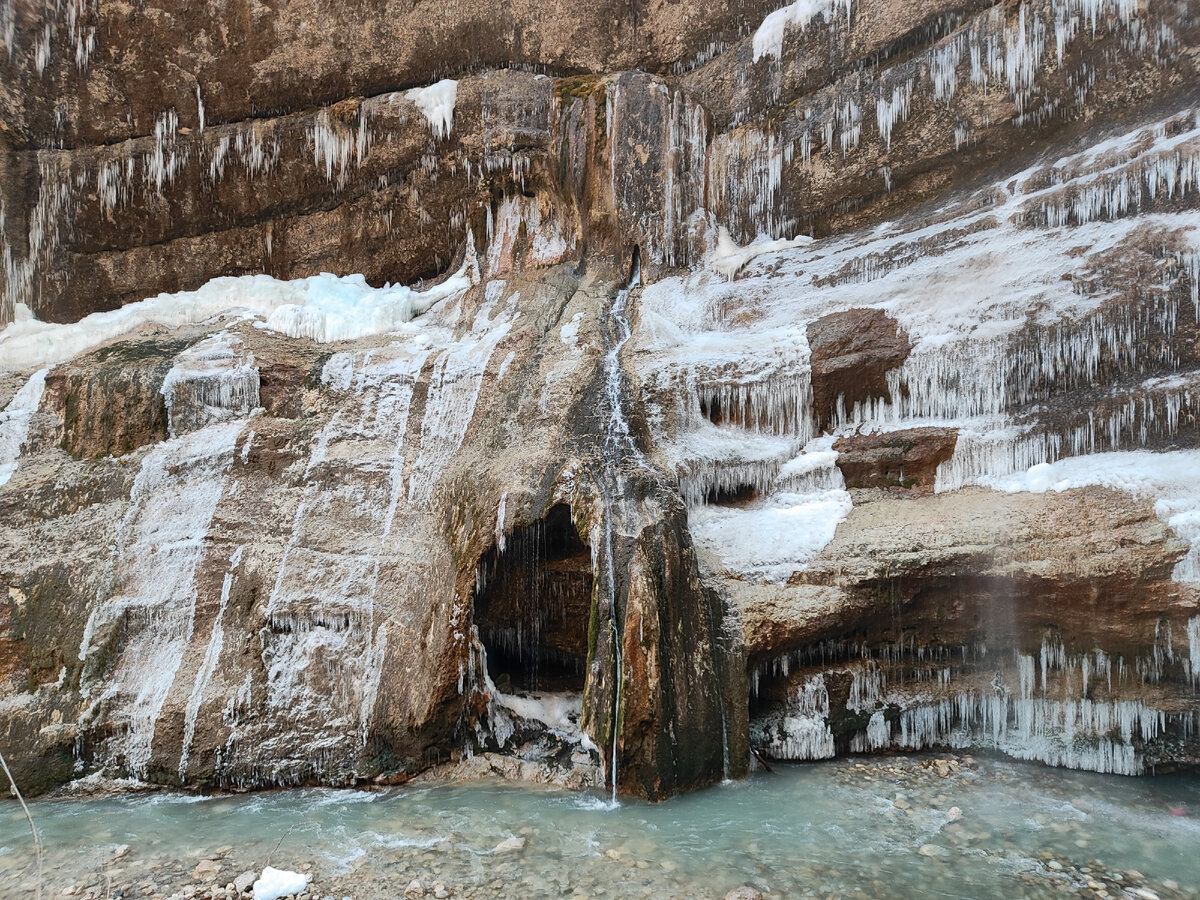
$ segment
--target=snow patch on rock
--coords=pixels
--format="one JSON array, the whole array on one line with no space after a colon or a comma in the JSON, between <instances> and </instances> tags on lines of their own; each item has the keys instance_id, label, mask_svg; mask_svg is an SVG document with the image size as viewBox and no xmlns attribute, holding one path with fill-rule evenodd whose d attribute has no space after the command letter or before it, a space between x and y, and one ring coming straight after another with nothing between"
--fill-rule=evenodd
<instances>
[{"instance_id":1,"label":"snow patch on rock","mask_svg":"<svg viewBox=\"0 0 1200 900\"><path fill-rule=\"evenodd\" d=\"M1173 580L1180 582L1200 582L1200 450L1163 452L1135 451L1100 453L1067 458L1051 463L1040 463L1023 472L1001 476L983 476L976 481L980 484L1001 491L1042 493L1091 486L1101 486L1123 491L1137 497L1155 499L1155 514L1174 531L1180 539L1190 544L1191 549L1174 569Z\"/></svg>"},{"instance_id":2,"label":"snow patch on rock","mask_svg":"<svg viewBox=\"0 0 1200 900\"><path fill-rule=\"evenodd\" d=\"M425 117L436 138L446 139L451 133L456 102L458 81L450 79L444 79L426 87L412 89L406 92L406 97L415 104Z\"/></svg>"},{"instance_id":3,"label":"snow patch on rock","mask_svg":"<svg viewBox=\"0 0 1200 900\"><path fill-rule=\"evenodd\" d=\"M838 525L849 515L852 505L850 494L844 490L831 490L810 494L778 493L745 509L707 506L693 508L689 513L689 522L697 547L716 556L722 565L733 573L760 577L768 581L783 582L793 573L803 569L833 538Z\"/></svg>"},{"instance_id":4,"label":"snow patch on rock","mask_svg":"<svg viewBox=\"0 0 1200 900\"><path fill-rule=\"evenodd\" d=\"M282 870L268 866L263 869L261 877L253 883L253 900L278 900L284 896L299 894L308 886L308 875Z\"/></svg>"},{"instance_id":5,"label":"snow patch on rock","mask_svg":"<svg viewBox=\"0 0 1200 900\"><path fill-rule=\"evenodd\" d=\"M753 58L755 62L764 56L769 56L777 59L781 58L784 35L788 26L794 25L804 29L816 16L821 15L830 21L835 8L844 8L848 20L851 10L851 0L795 0L795 2L773 12L766 17L755 33L753 40Z\"/></svg>"},{"instance_id":6,"label":"snow patch on rock","mask_svg":"<svg viewBox=\"0 0 1200 900\"><path fill-rule=\"evenodd\" d=\"M175 328L235 312L266 318L260 327L321 342L349 340L401 330L414 318L429 310L436 303L466 291L473 284L466 265L446 280L422 292L402 285L371 287L361 274L339 277L328 273L284 282L267 275L214 278L195 291L162 294L109 311L94 313L72 324L38 322L23 305L19 305L17 319L0 333L0 370L12 371L59 363L150 323Z\"/></svg>"}]
</instances>

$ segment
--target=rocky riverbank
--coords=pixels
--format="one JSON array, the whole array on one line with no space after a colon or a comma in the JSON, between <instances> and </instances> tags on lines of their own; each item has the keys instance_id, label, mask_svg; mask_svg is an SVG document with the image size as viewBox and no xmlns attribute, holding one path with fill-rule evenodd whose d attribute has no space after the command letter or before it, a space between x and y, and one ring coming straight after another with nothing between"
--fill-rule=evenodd
<instances>
[{"instance_id":1,"label":"rocky riverbank","mask_svg":"<svg viewBox=\"0 0 1200 900\"><path fill-rule=\"evenodd\" d=\"M1200 887L1200 871L1186 855L1200 810L1200 794L1180 780L1136 782L1009 763L986 757L939 754L856 758L756 775L747 787L717 787L702 804L686 797L658 807L634 803L612 808L600 796L535 787L513 789L489 777L472 785L440 783L362 792L280 792L203 800L160 794L102 800L41 801L33 807L48 835L47 885L55 896L164 900L233 900L249 896L249 886L265 864L310 875L306 900L330 898L659 897L722 898L741 882L766 896L915 897L968 866L978 875L971 896L1184 898ZM20 834L15 824L3 836L4 897L30 886L30 859L12 843ZM88 815L94 835L76 853L54 841L59 816ZM221 818L245 832L245 840L218 844ZM761 805L758 792L783 793L778 805ZM754 802L762 808L756 828L744 820ZM147 829L138 822L148 816L159 824ZM66 803L87 805L68 813Z\"/></svg>"}]
</instances>

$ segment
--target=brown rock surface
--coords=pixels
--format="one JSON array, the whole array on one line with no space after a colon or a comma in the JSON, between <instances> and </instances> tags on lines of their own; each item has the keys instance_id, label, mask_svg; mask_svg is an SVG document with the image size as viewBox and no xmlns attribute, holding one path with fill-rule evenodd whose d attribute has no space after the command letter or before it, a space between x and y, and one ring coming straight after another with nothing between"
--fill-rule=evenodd
<instances>
[{"instance_id":1,"label":"brown rock surface","mask_svg":"<svg viewBox=\"0 0 1200 900\"><path fill-rule=\"evenodd\" d=\"M957 430L942 428L919 428L865 435L861 434L839 438L832 447L838 454L837 464L848 488L897 488L932 489L935 483L937 467L952 456L957 439Z\"/></svg>"},{"instance_id":2,"label":"brown rock surface","mask_svg":"<svg viewBox=\"0 0 1200 900\"><path fill-rule=\"evenodd\" d=\"M43 408L61 422L61 448L76 457L122 456L143 446L167 438L168 416L161 389L176 354L191 342L184 338L162 345L144 341L116 343L56 369L48 375L42 401Z\"/></svg>"},{"instance_id":3,"label":"brown rock surface","mask_svg":"<svg viewBox=\"0 0 1200 900\"><path fill-rule=\"evenodd\" d=\"M811 353L813 403L819 430L835 419L839 406L849 412L855 404L888 396L887 372L903 364L911 349L908 337L896 321L879 309L853 309L822 317L808 326L808 337Z\"/></svg>"},{"instance_id":4,"label":"brown rock surface","mask_svg":"<svg viewBox=\"0 0 1200 900\"><path fill-rule=\"evenodd\" d=\"M1040 635L1042 628L1062 623L1084 644L1093 639L1109 645L1153 643L1154 620L1142 614L1179 602L1178 616L1186 620L1194 592L1168 580L1184 549L1146 503L1121 493L1095 488L1040 494L1008 494L977 488L917 497L863 494L824 551L784 587L746 584L733 588L746 627L748 658L757 662L799 646L860 634L893 635L893 597L903 616L894 622L949 643L974 639L973 634L994 613L1001 640L1007 627Z\"/></svg>"}]
</instances>

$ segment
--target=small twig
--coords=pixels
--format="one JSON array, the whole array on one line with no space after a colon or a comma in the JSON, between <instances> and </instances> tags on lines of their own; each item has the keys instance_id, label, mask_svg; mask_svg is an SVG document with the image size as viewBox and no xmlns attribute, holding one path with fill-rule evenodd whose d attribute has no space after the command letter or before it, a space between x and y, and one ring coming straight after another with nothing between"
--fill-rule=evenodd
<instances>
[{"instance_id":1,"label":"small twig","mask_svg":"<svg viewBox=\"0 0 1200 900\"><path fill-rule=\"evenodd\" d=\"M775 771L757 749L751 746L751 751L755 757L768 773L775 774Z\"/></svg>"},{"instance_id":2,"label":"small twig","mask_svg":"<svg viewBox=\"0 0 1200 900\"><path fill-rule=\"evenodd\" d=\"M33 836L37 869L37 879L35 896L37 900L41 900L43 873L43 851L41 839L31 814L4 758L0 752L0 765L8 779L13 793L17 798L23 810L28 822Z\"/></svg>"},{"instance_id":3,"label":"small twig","mask_svg":"<svg viewBox=\"0 0 1200 900\"><path fill-rule=\"evenodd\" d=\"M280 839L272 850L267 856L264 865L269 866L273 855L279 848L283 842L294 829L302 825L314 824L310 819L295 823L291 825Z\"/></svg>"}]
</instances>

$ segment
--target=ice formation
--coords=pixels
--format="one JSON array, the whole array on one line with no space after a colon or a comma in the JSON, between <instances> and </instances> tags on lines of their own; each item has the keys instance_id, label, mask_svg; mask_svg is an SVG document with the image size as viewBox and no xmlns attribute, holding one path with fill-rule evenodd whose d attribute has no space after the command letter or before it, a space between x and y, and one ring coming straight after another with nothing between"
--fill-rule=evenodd
<instances>
[{"instance_id":1,"label":"ice formation","mask_svg":"<svg viewBox=\"0 0 1200 900\"><path fill-rule=\"evenodd\" d=\"M240 340L223 332L212 336L182 352L176 359L160 389L167 407L170 436L174 437L204 426L247 416L259 405L259 373L252 354L242 349Z\"/></svg>"},{"instance_id":2,"label":"ice formation","mask_svg":"<svg viewBox=\"0 0 1200 900\"><path fill-rule=\"evenodd\" d=\"M427 121L436 138L440 140L448 137L451 132L457 97L458 81L449 79L445 79L423 88L415 88L406 92L407 98L415 104Z\"/></svg>"},{"instance_id":3,"label":"ice formation","mask_svg":"<svg viewBox=\"0 0 1200 900\"><path fill-rule=\"evenodd\" d=\"M1188 664L1191 679L1194 685L1200 687L1200 615L1188 619L1187 628L1187 634L1189 651Z\"/></svg>"},{"instance_id":4,"label":"ice formation","mask_svg":"<svg viewBox=\"0 0 1200 900\"><path fill-rule=\"evenodd\" d=\"M583 696L578 693L512 694L499 691L488 677L484 679L491 699L490 714L492 731L500 746L504 747L515 732L515 720L540 723L552 735L569 744L577 745L584 750L598 753L598 749L580 726L583 707Z\"/></svg>"},{"instance_id":5,"label":"ice formation","mask_svg":"<svg viewBox=\"0 0 1200 900\"><path fill-rule=\"evenodd\" d=\"M1200 384L1173 373L1172 340L1188 314L1200 317L1200 224L1178 201L1200 189L1200 123L1192 111L1004 178L912 225L903 221L811 241L787 203L798 170L906 145L909 115L932 95L957 148L985 138L988 124L959 116L954 97L968 85L1014 99L1018 126L1074 111L1043 102L1044 77L1076 79L1079 107L1089 88L1087 70L1060 72L1080 29L1109 28L1138 53L1171 36L1142 29L1137 0L1063 0L1044 8L992 9L888 69L864 68L858 95L820 90L799 117L716 132L700 104L655 82L651 91L668 126L659 199L641 251L658 264L687 266L691 236L717 237L707 269L651 284L637 302L628 284L601 323L607 331L600 415L610 458L649 468L626 414L624 362L632 362L644 388L654 463L675 476L706 571L783 585L822 552L852 508L832 446L838 437L934 425L958 431L954 455L937 470L938 491L979 483L1001 490L1043 491L1102 484L1155 500L1157 514L1192 548L1173 572L1177 581L1200 582L1200 461L1195 452L1127 453L1155 437L1169 441L1200 404ZM263 656L267 685L247 684L226 710L231 748L262 736L231 711L254 691L266 694L264 719L305 729L319 757L365 746L387 648L407 633L379 609L381 572L397 563L396 533L416 544L444 474L469 434L489 378L503 378L516 350L496 366L495 352L517 323L495 280L481 312L463 331L330 355L321 374L324 388L349 400L319 432L268 604ZM221 331L177 356L163 386L171 438L147 450L112 554L109 588L97 596L80 657L95 657L120 621L125 641L110 682L94 701L116 709L112 751L135 773L148 767L158 714L172 689L183 695L182 778L224 645L222 626L241 568L242 547L212 547L208 531L230 467L249 458L260 386L254 356ZM151 322L173 327L239 311L261 318L260 327L324 343L413 330L409 320L472 286L469 266L425 292L325 274L288 283L262 276L217 279L194 291L163 295L64 326L33 321L36 277L50 269L78 205L91 201L109 219L144 197L160 198L198 162L211 187L235 172L250 177L274 172L288 136L270 124L210 125L196 84L197 136L180 127L191 101L149 117L154 133L123 143L91 168L70 171L49 154L39 162L25 258L6 246L0 368L23 373L64 360ZM1093 698L1087 689L1113 677L1112 661L1098 652L1064 663L1057 649L1015 659L1020 687L948 689L948 669L923 673L924 695L892 704L880 669L854 667L848 707L866 722L850 740L856 750L990 743L1014 755L1106 771L1139 771L1139 745L1163 735L1168 715L1147 703ZM884 393L856 404L839 401L828 434L816 436L808 328L824 315L856 308L886 310L912 339L913 353L887 376ZM388 137L371 117L396 106L402 124L419 109L437 143L453 134L458 82L446 81L306 116L303 162L340 189ZM525 234L534 266L551 266L575 248L576 236L535 197L512 193L488 205L487 274L506 273ZM789 710L761 734L772 752L805 760L834 754L826 676L813 673L793 687ZM851 26L851 0L797 0L767 15L751 39L757 76L779 83L788 28L808 29L821 17L834 54ZM0 417L0 485L12 475L42 391L44 368L23 387ZM488 148L479 159L461 150L451 163L481 181L499 172L523 190L538 157L528 150ZM619 631L613 559L625 489L616 477L601 486L607 512L594 541L606 578L613 632ZM495 695L497 708L565 733L577 727L576 699ZM1105 280L1122 253L1154 242L1138 302L1123 308ZM204 554L219 554L220 594L210 634L193 635L197 567ZM1049 409L1058 396L1096 383L1113 386L1090 410ZM622 84L606 81L605 131L627 137ZM94 50L95 36L68 12L65 23L81 70ZM1047 669L1073 665L1083 691L1047 697ZM1200 616L1188 620L1187 677L1200 684ZM571 365L582 356L579 313L557 327ZM192 683L173 687L174 673L187 647L202 661ZM32 51L40 73L60 49L48 32ZM177 473L173 501L191 508L187 523L167 507L166 472ZM494 534L503 551L507 494L503 494ZM617 641L616 715L620 715L623 666ZM443 163L429 151L418 165L429 175ZM892 190L891 164L870 175ZM329 520L354 523L330 536Z\"/></svg>"},{"instance_id":6,"label":"ice formation","mask_svg":"<svg viewBox=\"0 0 1200 900\"><path fill-rule=\"evenodd\" d=\"M715 250L710 259L710 264L714 270L731 281L742 268L758 257L788 249L807 246L813 242L811 237L799 236L791 240L757 240L744 247L739 247L733 240L727 229L721 227L718 233L718 242Z\"/></svg>"},{"instance_id":7,"label":"ice formation","mask_svg":"<svg viewBox=\"0 0 1200 900\"><path fill-rule=\"evenodd\" d=\"M357 128L347 128L328 110L321 110L309 132L309 136L312 143L314 164L324 169L325 178L341 187L346 183L352 160L357 167L361 165L370 148L372 140L369 108L360 108Z\"/></svg>"},{"instance_id":8,"label":"ice formation","mask_svg":"<svg viewBox=\"0 0 1200 900\"><path fill-rule=\"evenodd\" d=\"M266 866L262 871L261 875L253 884L253 900L279 900L290 895L298 895L304 891L309 883L307 875Z\"/></svg>"},{"instance_id":9,"label":"ice formation","mask_svg":"<svg viewBox=\"0 0 1200 900\"><path fill-rule=\"evenodd\" d=\"M434 369L421 430L420 443L409 484L409 500L422 506L428 503L442 470L461 445L473 416L481 387L495 349L507 334L514 321L511 308L517 298L512 294L502 303L493 290L491 298L476 316L471 329L463 338L442 352L434 363Z\"/></svg>"},{"instance_id":10,"label":"ice formation","mask_svg":"<svg viewBox=\"0 0 1200 900\"><path fill-rule=\"evenodd\" d=\"M378 351L336 353L326 364L322 379L334 390L350 392L361 400L333 417L319 435L305 474L305 488L265 611L273 629L264 646L264 663L268 668L267 719L288 724L285 733L301 722L315 744L331 746L362 740L372 712L388 630L375 613L380 568L398 551L387 541L400 516L406 466L412 455L407 443L413 389L430 351L393 347ZM342 520L354 524L332 539L323 531L322 523L348 507L356 512ZM331 677L341 693L332 699L323 678ZM323 660L323 674L308 665L315 659ZM294 778L303 773L281 772L279 777Z\"/></svg>"},{"instance_id":11,"label":"ice formation","mask_svg":"<svg viewBox=\"0 0 1200 900\"><path fill-rule=\"evenodd\" d=\"M226 487L226 474L233 459L236 442L245 424L240 421L213 425L156 445L144 458L131 490L131 503L117 533L101 591L89 616L78 658L86 663L92 654L101 651L113 628L120 626L125 631L121 655L113 671L100 684L81 683L81 691L91 698L93 712L105 707L117 733L107 744L110 759L138 778L146 776L158 718L191 639L198 591L194 573L210 550L208 534L212 518Z\"/></svg>"},{"instance_id":12,"label":"ice formation","mask_svg":"<svg viewBox=\"0 0 1200 900\"><path fill-rule=\"evenodd\" d=\"M1036 653L1011 652L1011 666L988 664L997 671L985 685L967 675L965 685L953 686L951 662L968 663L976 654L952 661L945 651L894 648L850 649L845 655L826 647L832 656L867 657L800 677L782 705L770 707L755 720L753 735L777 759L812 759L832 755L831 710L826 683L830 677L851 678L846 713L870 716L850 737L849 746L854 753L888 749L987 748L1018 758L1069 768L1124 775L1140 775L1146 768L1146 749L1172 733L1191 734L1200 724L1200 718L1190 711L1167 711L1139 699L1120 700L1113 686L1156 683L1171 660L1166 655L1137 660L1131 665L1098 649L1085 653L1068 653L1060 640L1047 636ZM766 669L786 678L789 668L820 662L811 658L776 661ZM1200 616L1188 624L1200 642ZM1200 653L1189 629L1189 653ZM881 663L891 663L892 685ZM1191 661L1179 660L1185 671L1191 671Z\"/></svg>"},{"instance_id":13,"label":"ice formation","mask_svg":"<svg viewBox=\"0 0 1200 900\"><path fill-rule=\"evenodd\" d=\"M47 369L40 369L32 375L0 413L0 487L7 483L16 470L23 446L27 438L31 419L38 407L44 387Z\"/></svg>"},{"instance_id":14,"label":"ice formation","mask_svg":"<svg viewBox=\"0 0 1200 900\"><path fill-rule=\"evenodd\" d=\"M779 716L766 717L755 722L752 727L751 740L755 748L762 748L773 757L782 759L809 760L828 758L835 756L834 737L828 723L830 700L823 675L817 674L808 677L803 683L797 685L790 695L786 712Z\"/></svg>"},{"instance_id":15,"label":"ice formation","mask_svg":"<svg viewBox=\"0 0 1200 900\"><path fill-rule=\"evenodd\" d=\"M575 234L564 234L561 221L553 217L543 218L540 204L536 198L519 196L503 198L494 210L488 207L488 246L485 259L490 273L502 273L512 265L512 257L518 237L523 233L531 237L530 258L535 264L548 266L558 262L575 243Z\"/></svg>"},{"instance_id":16,"label":"ice formation","mask_svg":"<svg viewBox=\"0 0 1200 900\"><path fill-rule=\"evenodd\" d=\"M828 21L837 9L844 8L848 20L851 10L851 0L794 0L796 1L769 14L756 31L753 38L753 58L756 62L765 55L778 59L781 55L785 31L790 26L797 26L803 29L818 15L823 15Z\"/></svg>"},{"instance_id":17,"label":"ice formation","mask_svg":"<svg viewBox=\"0 0 1200 900\"><path fill-rule=\"evenodd\" d=\"M933 425L960 429L954 455L937 470L937 490L949 490L1069 456L1138 447L1152 436L1169 440L1200 402L1200 384L1168 373L1175 364L1170 342L1182 317L1197 312L1197 269L1188 250L1154 257L1154 285L1136 305L1109 305L1102 273L1142 233L1152 228L1179 247L1200 243L1200 228L1192 212L1132 213L1159 197L1193 194L1200 139L1196 115L1191 111L1117 135L1086 150L1019 171L911 230L896 222L795 247L763 239L741 251L723 233L712 261L720 276L702 272L660 281L645 288L639 321L638 364L644 383L655 389L651 412L663 431L662 446L690 500L743 485L764 492L789 454L782 445L770 450L749 432L791 435L797 446L810 438L812 423L807 326L823 315L853 308L878 308L893 316L913 341L912 353L888 375L885 396L838 410L833 433L886 431ZM1086 387L1099 378L1113 381L1112 394L1090 410L1066 410L1055 425L1043 424L1030 409L1058 392ZM736 281L727 280L756 246L774 254L770 268L746 267ZM1175 284L1187 284L1193 308L1182 305ZM749 193L771 195L773 179ZM1182 510L1171 514L1180 529L1188 524ZM740 189L734 176L716 191ZM720 170L721 148L714 143L715 167Z\"/></svg>"},{"instance_id":18,"label":"ice formation","mask_svg":"<svg viewBox=\"0 0 1200 900\"><path fill-rule=\"evenodd\" d=\"M322 342L347 340L399 330L436 303L469 289L473 281L465 268L423 292L403 286L370 287L361 274L339 277L327 273L302 279L281 281L266 275L215 278L194 291L160 295L107 312L93 313L72 324L59 324L37 321L22 307L16 320L0 332L0 367L12 371L59 363L151 322L173 328L231 313L265 316L265 327L295 337L303 337Z\"/></svg>"},{"instance_id":19,"label":"ice formation","mask_svg":"<svg viewBox=\"0 0 1200 900\"><path fill-rule=\"evenodd\" d=\"M224 644L223 621L230 597L235 571L241 563L244 547L239 545L232 553L229 560L228 569L223 578L218 611L213 623L201 665L197 672L185 711L182 747L178 770L181 780L186 778L190 751L194 737L197 720L206 689L216 670ZM248 448L250 438L247 438L246 444Z\"/></svg>"}]
</instances>

